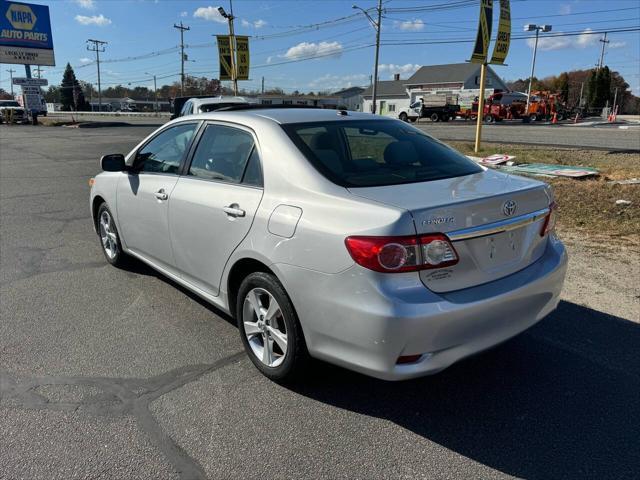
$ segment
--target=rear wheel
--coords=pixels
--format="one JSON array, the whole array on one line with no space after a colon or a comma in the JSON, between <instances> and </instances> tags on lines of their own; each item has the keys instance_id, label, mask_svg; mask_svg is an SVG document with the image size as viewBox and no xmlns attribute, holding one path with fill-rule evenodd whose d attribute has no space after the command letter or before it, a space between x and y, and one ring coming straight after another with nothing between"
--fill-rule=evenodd
<instances>
[{"instance_id":1,"label":"rear wheel","mask_svg":"<svg viewBox=\"0 0 640 480\"><path fill-rule=\"evenodd\" d=\"M432 122L438 122L440 119L439 115L437 113L433 113L430 117L430 118Z\"/></svg>"},{"instance_id":2,"label":"rear wheel","mask_svg":"<svg viewBox=\"0 0 640 480\"><path fill-rule=\"evenodd\" d=\"M408 120L408 116L405 112L401 112L399 116L399 119L405 122L409 121Z\"/></svg>"},{"instance_id":3,"label":"rear wheel","mask_svg":"<svg viewBox=\"0 0 640 480\"><path fill-rule=\"evenodd\" d=\"M529 117L529 121L531 122L535 122L538 118L537 114L531 114Z\"/></svg>"},{"instance_id":4,"label":"rear wheel","mask_svg":"<svg viewBox=\"0 0 640 480\"><path fill-rule=\"evenodd\" d=\"M236 313L239 331L246 352L257 369L267 377L275 381L289 381L295 379L304 370L309 358L301 327L291 301L283 287L274 275L262 272L256 272L247 276L242 282L237 296Z\"/></svg>"},{"instance_id":5,"label":"rear wheel","mask_svg":"<svg viewBox=\"0 0 640 480\"><path fill-rule=\"evenodd\" d=\"M486 123L492 123L494 120L493 116L491 114L487 114L484 119Z\"/></svg>"},{"instance_id":6,"label":"rear wheel","mask_svg":"<svg viewBox=\"0 0 640 480\"><path fill-rule=\"evenodd\" d=\"M103 252L108 262L113 265L119 267L123 265L126 261L126 255L122 249L121 243L115 222L111 213L106 203L102 203L98 209L97 218L97 228L100 239Z\"/></svg>"}]
</instances>

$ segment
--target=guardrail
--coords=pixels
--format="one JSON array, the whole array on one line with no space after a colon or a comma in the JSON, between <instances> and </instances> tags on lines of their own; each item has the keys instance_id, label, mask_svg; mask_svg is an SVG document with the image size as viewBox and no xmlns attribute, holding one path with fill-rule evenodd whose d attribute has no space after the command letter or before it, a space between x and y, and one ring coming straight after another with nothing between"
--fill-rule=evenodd
<instances>
[{"instance_id":1,"label":"guardrail","mask_svg":"<svg viewBox=\"0 0 640 480\"><path fill-rule=\"evenodd\" d=\"M156 118L165 117L167 118L171 116L171 112L97 112L85 111L81 112L65 111L55 111L53 112L47 112L47 116L66 116L83 117L89 116L112 117L151 117Z\"/></svg>"}]
</instances>

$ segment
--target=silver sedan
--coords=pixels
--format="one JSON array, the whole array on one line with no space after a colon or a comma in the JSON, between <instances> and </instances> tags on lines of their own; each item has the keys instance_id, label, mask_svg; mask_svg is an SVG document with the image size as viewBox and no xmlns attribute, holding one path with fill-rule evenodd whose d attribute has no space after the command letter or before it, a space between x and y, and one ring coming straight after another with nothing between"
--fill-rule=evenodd
<instances>
[{"instance_id":1,"label":"silver sedan","mask_svg":"<svg viewBox=\"0 0 640 480\"><path fill-rule=\"evenodd\" d=\"M311 109L261 109L248 106L177 119L156 130L127 155L105 155L101 161L103 172L96 176L91 189L90 208L107 262L120 267L134 256L237 319L241 340L254 365L272 380L288 380L300 374L312 356L382 379L400 380L437 372L465 357L494 346L532 326L556 308L568 263L565 249L554 233L555 204L551 187L541 182L483 168L449 147L402 121L353 112Z\"/></svg>"}]
</instances>

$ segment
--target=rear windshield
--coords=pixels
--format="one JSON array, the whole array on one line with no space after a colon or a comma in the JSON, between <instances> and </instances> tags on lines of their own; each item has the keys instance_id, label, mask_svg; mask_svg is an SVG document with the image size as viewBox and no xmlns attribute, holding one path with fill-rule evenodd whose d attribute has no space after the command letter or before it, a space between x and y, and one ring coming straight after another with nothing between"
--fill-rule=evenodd
<instances>
[{"instance_id":1,"label":"rear windshield","mask_svg":"<svg viewBox=\"0 0 640 480\"><path fill-rule=\"evenodd\" d=\"M204 104L200 105L199 110L204 113L206 112L210 112L221 109L222 108L237 105L245 105L245 103L233 102L219 102L221 103Z\"/></svg>"},{"instance_id":2,"label":"rear windshield","mask_svg":"<svg viewBox=\"0 0 640 480\"><path fill-rule=\"evenodd\" d=\"M400 121L360 120L337 121L282 125L284 130L316 169L336 184L347 187L367 187L430 181L472 174L482 171L480 167L453 149L418 130Z\"/></svg>"}]
</instances>

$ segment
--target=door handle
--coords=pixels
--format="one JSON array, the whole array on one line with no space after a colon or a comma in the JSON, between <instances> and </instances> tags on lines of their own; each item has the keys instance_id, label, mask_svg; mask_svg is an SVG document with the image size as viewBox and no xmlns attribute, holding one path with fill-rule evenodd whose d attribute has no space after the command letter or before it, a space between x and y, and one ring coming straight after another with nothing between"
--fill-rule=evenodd
<instances>
[{"instance_id":1,"label":"door handle","mask_svg":"<svg viewBox=\"0 0 640 480\"><path fill-rule=\"evenodd\" d=\"M154 193L154 195L157 199L162 200L166 200L168 199L168 195L165 191L164 189L160 189L160 190Z\"/></svg>"},{"instance_id":2,"label":"door handle","mask_svg":"<svg viewBox=\"0 0 640 480\"><path fill-rule=\"evenodd\" d=\"M246 213L244 210L240 209L238 204L234 203L228 206L224 207L223 206L223 210L228 216L235 217L244 217Z\"/></svg>"}]
</instances>

